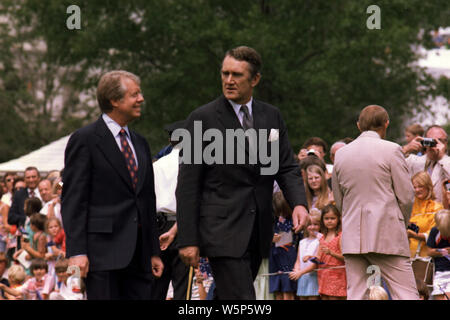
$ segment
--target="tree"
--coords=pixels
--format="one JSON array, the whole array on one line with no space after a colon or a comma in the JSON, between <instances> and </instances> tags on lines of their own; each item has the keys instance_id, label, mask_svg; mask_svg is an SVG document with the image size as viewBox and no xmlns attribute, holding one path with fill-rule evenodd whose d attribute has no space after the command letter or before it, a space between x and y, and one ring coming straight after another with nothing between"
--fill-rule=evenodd
<instances>
[{"instance_id":1,"label":"tree","mask_svg":"<svg viewBox=\"0 0 450 320\"><path fill-rule=\"evenodd\" d=\"M215 98L221 93L219 71L224 52L228 49L243 44L253 47L262 54L263 62L262 79L255 94L256 98L272 103L280 108L288 127L290 138L296 152L308 136L320 136L330 143L347 136L356 137L358 133L355 124L359 111L367 104L378 104L384 106L390 114L391 122L388 139L400 137L403 121L414 110L426 110L425 99L430 95L438 95L437 82L413 63L419 59L414 48L419 45L431 46L431 40L427 32L447 22L441 12L449 12L450 4L446 1L423 2L416 0L376 1L381 10L381 29L369 30L365 24L369 16L365 11L374 1L349 0L345 1L275 0L245 1L189 0L165 1L150 0L110 1L78 1L22 0L13 13L22 28L29 28L33 38L46 42L47 50L43 58L59 70L69 70L70 78L61 78L61 84L69 86L67 92L72 98L70 107L88 110L81 118L70 108L65 111L65 118L61 118L67 131L99 114L95 106L94 90L100 74L110 69L126 69L141 76L143 93L146 100L143 116L132 125L148 139L154 153L167 142L167 135L162 129L163 125L186 117L195 108ZM68 30L66 26L66 8L74 3L81 8L81 30ZM91 99L76 100L81 92Z\"/></svg>"}]
</instances>

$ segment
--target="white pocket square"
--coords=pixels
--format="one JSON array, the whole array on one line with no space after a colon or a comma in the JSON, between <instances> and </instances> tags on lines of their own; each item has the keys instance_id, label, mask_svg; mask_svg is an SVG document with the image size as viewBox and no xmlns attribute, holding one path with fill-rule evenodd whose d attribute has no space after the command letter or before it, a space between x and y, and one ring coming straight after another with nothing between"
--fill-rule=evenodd
<instances>
[{"instance_id":1,"label":"white pocket square","mask_svg":"<svg viewBox=\"0 0 450 320\"><path fill-rule=\"evenodd\" d=\"M268 140L270 142L277 141L279 138L279 129L271 129Z\"/></svg>"}]
</instances>

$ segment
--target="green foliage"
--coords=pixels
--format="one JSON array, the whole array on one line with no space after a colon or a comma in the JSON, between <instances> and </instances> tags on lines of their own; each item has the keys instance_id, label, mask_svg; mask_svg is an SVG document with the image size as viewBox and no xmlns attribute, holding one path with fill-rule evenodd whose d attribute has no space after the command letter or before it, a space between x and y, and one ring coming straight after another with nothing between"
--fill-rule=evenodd
<instances>
[{"instance_id":1,"label":"green foliage","mask_svg":"<svg viewBox=\"0 0 450 320\"><path fill-rule=\"evenodd\" d=\"M81 93L95 102L95 87L101 72L113 69L126 69L139 75L142 81L141 85L146 101L142 117L132 125L148 139L154 153L167 143L167 134L161 129L165 124L185 118L193 109L210 101L221 94L219 71L224 52L230 48L240 45L253 46L263 57L262 79L255 93L255 97L280 107L288 127L290 139L296 151L309 136L320 136L330 143L347 136L354 137L358 135L355 122L361 108L369 104L383 105L390 113L391 123L388 139L396 139L401 135L402 123L411 113L414 108L420 111L425 108L424 101L427 96L439 94L448 89L448 79L435 81L412 63L418 59L413 49L414 45L432 46L428 31L446 23L450 6L448 1L391 0L387 1L350 0L346 1L276 0L266 1L170 0L89 1L85 0L4 0L4 8L23 31L21 36L7 36L2 31L0 41L22 42L41 40L47 44L47 50L36 58L35 65L45 64L48 69L38 73L39 79L50 79L56 74L64 86L65 97L60 114L40 108L32 119L23 117L41 141L54 139L90 121L99 114L96 106L80 98ZM32 76L34 72L24 73L17 67L8 72L1 68L1 80L12 79L6 94L22 98L20 105L38 108L37 100L26 91L25 79ZM66 26L66 8L74 3L81 8L81 30L68 30ZM376 3L381 9L381 30L368 30L366 7ZM45 87L52 98L59 92L49 85ZM13 60L11 50L1 47ZM11 108L19 109L17 104L11 104ZM0 59L5 66L3 53ZM421 30L425 36L418 38Z\"/></svg>"}]
</instances>

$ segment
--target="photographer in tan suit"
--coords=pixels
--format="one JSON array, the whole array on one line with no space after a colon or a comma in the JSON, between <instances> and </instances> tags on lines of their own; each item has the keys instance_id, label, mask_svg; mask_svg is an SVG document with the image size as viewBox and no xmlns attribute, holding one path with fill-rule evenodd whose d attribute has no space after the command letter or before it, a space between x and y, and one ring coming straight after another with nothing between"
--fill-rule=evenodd
<instances>
[{"instance_id":1,"label":"photographer in tan suit","mask_svg":"<svg viewBox=\"0 0 450 320\"><path fill-rule=\"evenodd\" d=\"M400 145L384 140L389 122L389 117L385 109L379 106L372 105L366 107L361 111L357 125L362 133L356 140L338 150L336 154L332 179L333 191L336 205L342 213L342 248L345 259L347 282L347 299L352 300L366 299L368 291L367 282L370 275L366 269L371 265L378 266L393 298L406 300L419 298L411 265L408 239L406 230L412 208L414 193L407 166Z\"/></svg>"}]
</instances>

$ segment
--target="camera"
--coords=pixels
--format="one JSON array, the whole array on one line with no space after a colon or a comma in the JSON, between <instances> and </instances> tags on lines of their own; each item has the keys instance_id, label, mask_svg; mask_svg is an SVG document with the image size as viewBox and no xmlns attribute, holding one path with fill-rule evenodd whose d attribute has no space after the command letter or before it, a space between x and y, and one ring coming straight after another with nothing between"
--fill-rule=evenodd
<instances>
[{"instance_id":1,"label":"camera","mask_svg":"<svg viewBox=\"0 0 450 320\"><path fill-rule=\"evenodd\" d=\"M419 228L416 224L412 223L411 222L408 226L408 230L409 229L415 232L415 233L419 233Z\"/></svg>"},{"instance_id":2,"label":"camera","mask_svg":"<svg viewBox=\"0 0 450 320\"><path fill-rule=\"evenodd\" d=\"M308 156L312 155L317 156L316 151L313 149L309 149L308 151L307 149L307 154Z\"/></svg>"},{"instance_id":3,"label":"camera","mask_svg":"<svg viewBox=\"0 0 450 320\"><path fill-rule=\"evenodd\" d=\"M423 140L421 140L421 142L422 146L427 147L435 147L437 145L437 141L435 139L431 138L423 138Z\"/></svg>"}]
</instances>

